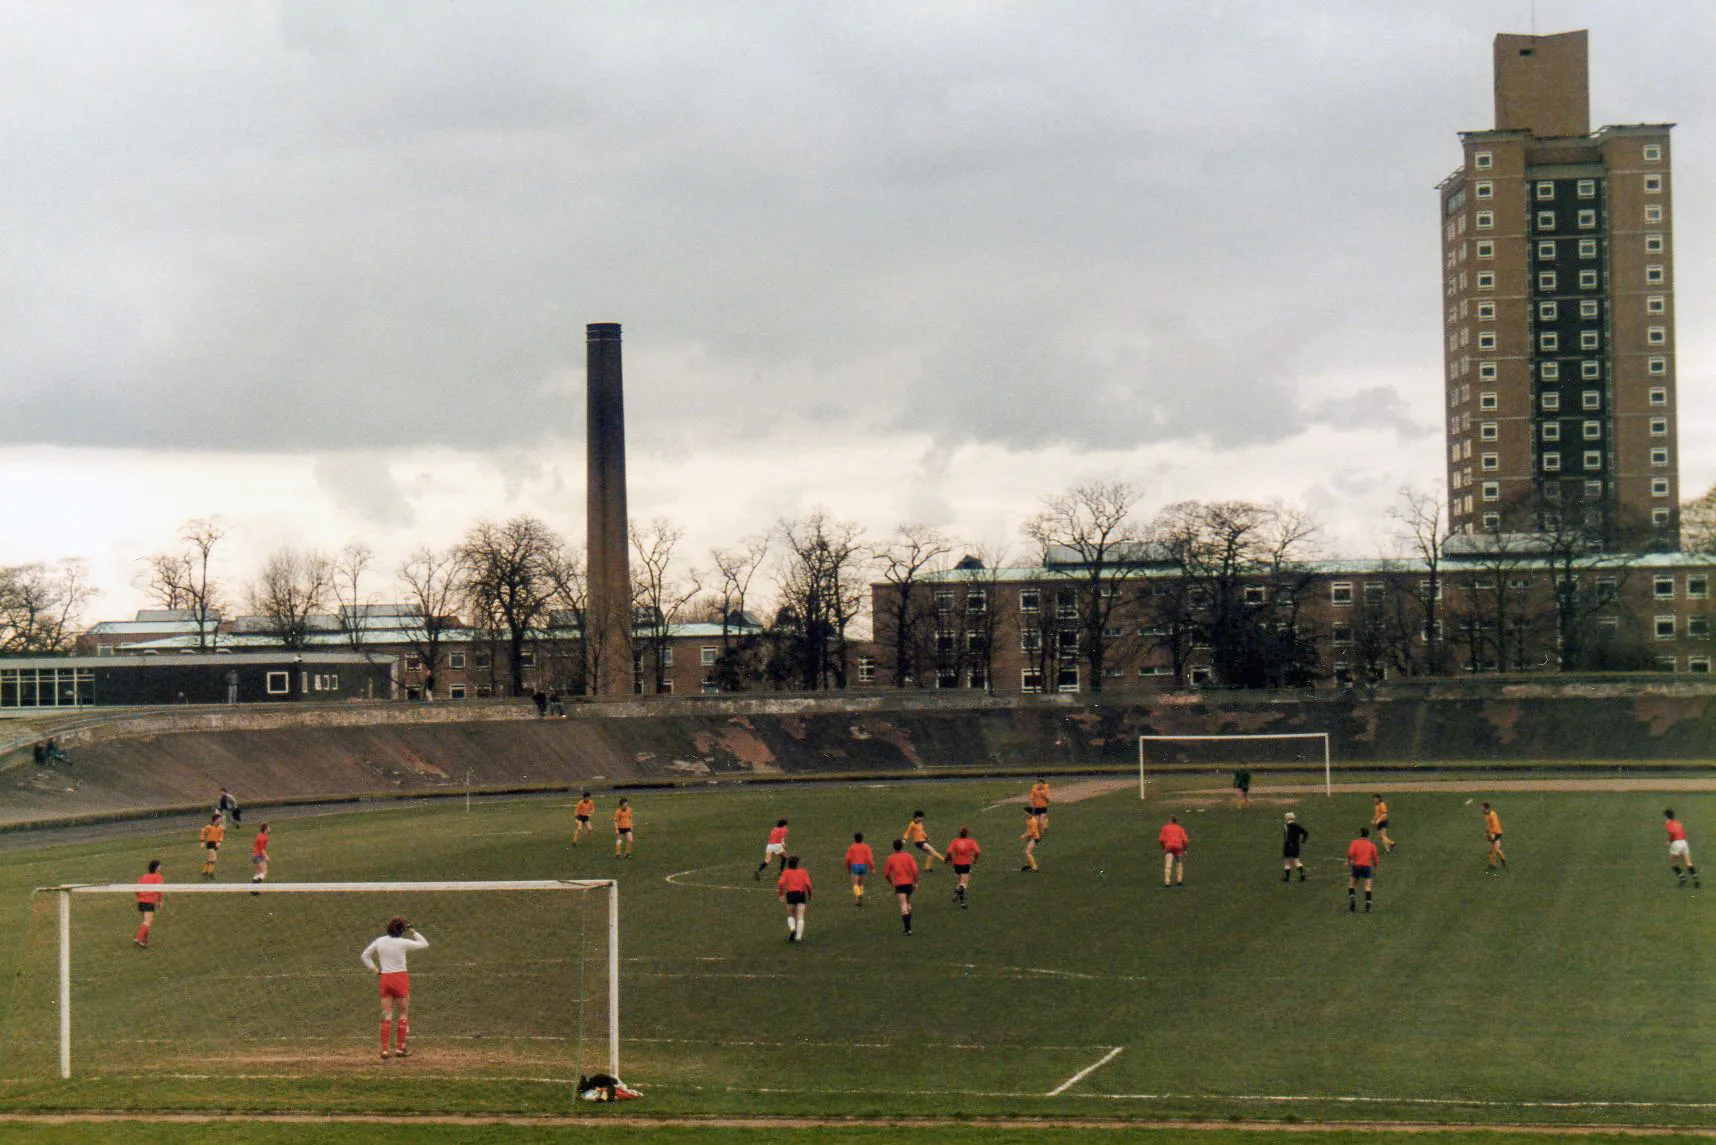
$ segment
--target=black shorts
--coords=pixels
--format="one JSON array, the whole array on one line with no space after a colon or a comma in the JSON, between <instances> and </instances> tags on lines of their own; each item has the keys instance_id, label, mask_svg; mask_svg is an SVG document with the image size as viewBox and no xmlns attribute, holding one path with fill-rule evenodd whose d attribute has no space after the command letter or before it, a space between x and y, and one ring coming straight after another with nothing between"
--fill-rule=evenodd
<instances>
[{"instance_id":1,"label":"black shorts","mask_svg":"<svg viewBox=\"0 0 1716 1145\"><path fill-rule=\"evenodd\" d=\"M1351 875L1354 879L1369 879L1373 877L1373 868L1369 866L1353 865L1350 867Z\"/></svg>"},{"instance_id":2,"label":"black shorts","mask_svg":"<svg viewBox=\"0 0 1716 1145\"><path fill-rule=\"evenodd\" d=\"M157 904L152 903L138 902L137 909L143 913L152 913L156 910Z\"/></svg>"},{"instance_id":3,"label":"black shorts","mask_svg":"<svg viewBox=\"0 0 1716 1145\"><path fill-rule=\"evenodd\" d=\"M1377 820L1376 825L1379 830L1385 830L1389 825L1389 820L1387 817Z\"/></svg>"},{"instance_id":4,"label":"black shorts","mask_svg":"<svg viewBox=\"0 0 1716 1145\"><path fill-rule=\"evenodd\" d=\"M216 842L205 842L204 845L207 850L212 851L218 851L220 844Z\"/></svg>"},{"instance_id":5,"label":"black shorts","mask_svg":"<svg viewBox=\"0 0 1716 1145\"><path fill-rule=\"evenodd\" d=\"M1028 810L1031 815L1039 817L1048 815L1048 807L1032 807Z\"/></svg>"},{"instance_id":6,"label":"black shorts","mask_svg":"<svg viewBox=\"0 0 1716 1145\"><path fill-rule=\"evenodd\" d=\"M918 841L913 844L917 849L924 851L930 850L930 844L926 841Z\"/></svg>"},{"instance_id":7,"label":"black shorts","mask_svg":"<svg viewBox=\"0 0 1716 1145\"><path fill-rule=\"evenodd\" d=\"M804 904L808 902L808 896L806 892L798 891L789 891L785 893L785 900L788 906Z\"/></svg>"},{"instance_id":8,"label":"black shorts","mask_svg":"<svg viewBox=\"0 0 1716 1145\"><path fill-rule=\"evenodd\" d=\"M893 888L896 894L904 895L908 897L912 895L915 888L915 884L896 884Z\"/></svg>"},{"instance_id":9,"label":"black shorts","mask_svg":"<svg viewBox=\"0 0 1716 1145\"><path fill-rule=\"evenodd\" d=\"M587 824L591 822L591 817L587 815L578 815L574 818L581 824Z\"/></svg>"},{"instance_id":10,"label":"black shorts","mask_svg":"<svg viewBox=\"0 0 1716 1145\"><path fill-rule=\"evenodd\" d=\"M633 828L616 828L616 834L622 836L629 836L633 834Z\"/></svg>"},{"instance_id":11,"label":"black shorts","mask_svg":"<svg viewBox=\"0 0 1716 1145\"><path fill-rule=\"evenodd\" d=\"M969 874L972 868L972 864L963 864L955 863L952 868L956 874L963 875Z\"/></svg>"},{"instance_id":12,"label":"black shorts","mask_svg":"<svg viewBox=\"0 0 1716 1145\"><path fill-rule=\"evenodd\" d=\"M1502 836L1501 832L1486 836L1489 842L1493 844L1501 842Z\"/></svg>"},{"instance_id":13,"label":"black shorts","mask_svg":"<svg viewBox=\"0 0 1716 1145\"><path fill-rule=\"evenodd\" d=\"M1297 859L1301 857L1301 849L1297 846L1284 846L1283 851L1283 859Z\"/></svg>"}]
</instances>

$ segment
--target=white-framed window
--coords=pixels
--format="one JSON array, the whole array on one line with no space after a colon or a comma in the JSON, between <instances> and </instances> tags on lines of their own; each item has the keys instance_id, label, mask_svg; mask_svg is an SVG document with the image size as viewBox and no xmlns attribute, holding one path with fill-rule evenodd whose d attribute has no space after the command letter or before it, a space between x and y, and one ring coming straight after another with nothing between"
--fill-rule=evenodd
<instances>
[{"instance_id":1,"label":"white-framed window","mask_svg":"<svg viewBox=\"0 0 1716 1145\"><path fill-rule=\"evenodd\" d=\"M1036 694L1043 692L1043 676L1042 671L1028 667L1021 670L1021 692L1028 694Z\"/></svg>"},{"instance_id":2,"label":"white-framed window","mask_svg":"<svg viewBox=\"0 0 1716 1145\"><path fill-rule=\"evenodd\" d=\"M1666 313L1666 299L1664 295L1651 295L1646 298L1646 314L1659 315Z\"/></svg>"},{"instance_id":3,"label":"white-framed window","mask_svg":"<svg viewBox=\"0 0 1716 1145\"><path fill-rule=\"evenodd\" d=\"M1711 658L1706 656L1693 656L1688 658L1687 669L1689 673L1700 674L1709 674L1711 667ZM1689 635L1690 633L1690 624L1691 618L1689 618Z\"/></svg>"},{"instance_id":4,"label":"white-framed window","mask_svg":"<svg viewBox=\"0 0 1716 1145\"><path fill-rule=\"evenodd\" d=\"M973 615L987 613L987 590L982 588L968 588L965 597L966 613Z\"/></svg>"},{"instance_id":5,"label":"white-framed window","mask_svg":"<svg viewBox=\"0 0 1716 1145\"><path fill-rule=\"evenodd\" d=\"M1595 420L1588 420L1583 422L1581 426L1582 438L1587 441L1600 440L1602 436L1602 422Z\"/></svg>"},{"instance_id":6,"label":"white-framed window","mask_svg":"<svg viewBox=\"0 0 1716 1145\"><path fill-rule=\"evenodd\" d=\"M1480 489L1481 499L1486 502L1492 502L1499 501L1500 495L1499 482L1482 482Z\"/></svg>"},{"instance_id":7,"label":"white-framed window","mask_svg":"<svg viewBox=\"0 0 1716 1145\"><path fill-rule=\"evenodd\" d=\"M1498 407L1498 396L1496 392L1492 391L1481 391L1479 395L1479 409L1482 411L1495 411Z\"/></svg>"},{"instance_id":8,"label":"white-framed window","mask_svg":"<svg viewBox=\"0 0 1716 1145\"><path fill-rule=\"evenodd\" d=\"M1487 512L1482 515L1482 528L1487 531L1495 531L1500 529L1500 519L1499 514L1492 512Z\"/></svg>"},{"instance_id":9,"label":"white-framed window","mask_svg":"<svg viewBox=\"0 0 1716 1145\"><path fill-rule=\"evenodd\" d=\"M285 671L271 671L266 673L265 688L267 695L284 695L290 693L290 673Z\"/></svg>"},{"instance_id":10,"label":"white-framed window","mask_svg":"<svg viewBox=\"0 0 1716 1145\"><path fill-rule=\"evenodd\" d=\"M454 700L462 700L466 698L467 694L467 689L465 684L459 683L449 685L448 692L449 699Z\"/></svg>"},{"instance_id":11,"label":"white-framed window","mask_svg":"<svg viewBox=\"0 0 1716 1145\"><path fill-rule=\"evenodd\" d=\"M1041 601L1041 595L1040 590L1032 589L1021 589L1019 593L1019 608L1022 613L1035 613L1040 611Z\"/></svg>"},{"instance_id":12,"label":"white-framed window","mask_svg":"<svg viewBox=\"0 0 1716 1145\"><path fill-rule=\"evenodd\" d=\"M1242 593L1243 602L1247 605L1261 605L1267 603L1267 590L1264 586L1254 585L1243 586Z\"/></svg>"},{"instance_id":13,"label":"white-framed window","mask_svg":"<svg viewBox=\"0 0 1716 1145\"><path fill-rule=\"evenodd\" d=\"M1586 410L1596 410L1601 408L1601 390L1587 389L1581 392L1581 407Z\"/></svg>"},{"instance_id":14,"label":"white-framed window","mask_svg":"<svg viewBox=\"0 0 1716 1145\"><path fill-rule=\"evenodd\" d=\"M1588 238L1579 240L1578 254L1581 259L1591 259L1598 257L1598 247L1597 240Z\"/></svg>"},{"instance_id":15,"label":"white-framed window","mask_svg":"<svg viewBox=\"0 0 1716 1145\"><path fill-rule=\"evenodd\" d=\"M1484 441L1495 441L1499 439L1499 423L1495 422L1484 422L1480 424L1480 439Z\"/></svg>"},{"instance_id":16,"label":"white-framed window","mask_svg":"<svg viewBox=\"0 0 1716 1145\"><path fill-rule=\"evenodd\" d=\"M1646 340L1648 345L1659 346L1666 345L1666 326L1649 326L1647 330L1647 336Z\"/></svg>"},{"instance_id":17,"label":"white-framed window","mask_svg":"<svg viewBox=\"0 0 1716 1145\"><path fill-rule=\"evenodd\" d=\"M1475 281L1475 288L1479 290L1493 290L1495 286L1495 276L1494 272L1488 271L1481 271L1476 274Z\"/></svg>"},{"instance_id":18,"label":"white-framed window","mask_svg":"<svg viewBox=\"0 0 1716 1145\"><path fill-rule=\"evenodd\" d=\"M1654 619L1654 633L1657 640L1671 640L1675 638L1676 632L1676 617L1672 615L1657 615Z\"/></svg>"},{"instance_id":19,"label":"white-framed window","mask_svg":"<svg viewBox=\"0 0 1716 1145\"><path fill-rule=\"evenodd\" d=\"M1579 272L1578 282L1581 289L1595 289L1599 286L1598 273L1595 269L1586 269Z\"/></svg>"},{"instance_id":20,"label":"white-framed window","mask_svg":"<svg viewBox=\"0 0 1716 1145\"><path fill-rule=\"evenodd\" d=\"M1479 230L1484 230L1493 229L1494 223L1494 216L1492 211L1485 210L1481 211L1477 211L1475 215L1475 228Z\"/></svg>"},{"instance_id":21,"label":"white-framed window","mask_svg":"<svg viewBox=\"0 0 1716 1145\"><path fill-rule=\"evenodd\" d=\"M312 691L339 691L339 678L337 674L313 674L312 679Z\"/></svg>"},{"instance_id":22,"label":"white-framed window","mask_svg":"<svg viewBox=\"0 0 1716 1145\"><path fill-rule=\"evenodd\" d=\"M1539 319L1545 321L1556 321L1558 317L1558 303L1554 301L1544 301L1539 303Z\"/></svg>"},{"instance_id":23,"label":"white-framed window","mask_svg":"<svg viewBox=\"0 0 1716 1145\"><path fill-rule=\"evenodd\" d=\"M1669 463L1668 449L1665 447L1654 447L1649 451L1650 463L1652 467L1666 467Z\"/></svg>"},{"instance_id":24,"label":"white-framed window","mask_svg":"<svg viewBox=\"0 0 1716 1145\"><path fill-rule=\"evenodd\" d=\"M1480 331L1478 337L1478 349L1482 351L1492 351L1496 349L1497 343L1497 334L1493 331Z\"/></svg>"},{"instance_id":25,"label":"white-framed window","mask_svg":"<svg viewBox=\"0 0 1716 1145\"><path fill-rule=\"evenodd\" d=\"M1664 236L1659 233L1645 234L1644 243L1646 253L1662 253L1664 249Z\"/></svg>"},{"instance_id":26,"label":"white-framed window","mask_svg":"<svg viewBox=\"0 0 1716 1145\"><path fill-rule=\"evenodd\" d=\"M1580 363L1582 380L1601 380L1601 363L1597 360L1585 360Z\"/></svg>"},{"instance_id":27,"label":"white-framed window","mask_svg":"<svg viewBox=\"0 0 1716 1145\"><path fill-rule=\"evenodd\" d=\"M1539 333L1539 349L1546 352L1552 352L1559 349L1558 333L1554 331L1544 331Z\"/></svg>"},{"instance_id":28,"label":"white-framed window","mask_svg":"<svg viewBox=\"0 0 1716 1145\"><path fill-rule=\"evenodd\" d=\"M1542 422L1540 429L1540 435L1542 440L1546 442L1556 442L1560 440L1560 423L1553 421Z\"/></svg>"},{"instance_id":29,"label":"white-framed window","mask_svg":"<svg viewBox=\"0 0 1716 1145\"><path fill-rule=\"evenodd\" d=\"M1488 170L1492 168L1493 164L1493 154L1488 151L1479 151L1474 153L1474 168L1477 170Z\"/></svg>"},{"instance_id":30,"label":"white-framed window","mask_svg":"<svg viewBox=\"0 0 1716 1145\"><path fill-rule=\"evenodd\" d=\"M1658 203L1650 203L1645 206L1644 211L1644 221L1647 223L1659 223L1663 221L1664 214L1662 204Z\"/></svg>"},{"instance_id":31,"label":"white-framed window","mask_svg":"<svg viewBox=\"0 0 1716 1145\"><path fill-rule=\"evenodd\" d=\"M1483 453L1480 458L1480 468L1485 471L1494 471L1499 470L1499 454L1495 453Z\"/></svg>"},{"instance_id":32,"label":"white-framed window","mask_svg":"<svg viewBox=\"0 0 1716 1145\"><path fill-rule=\"evenodd\" d=\"M1552 361L1546 361L1539 364L1540 377L1546 381L1555 381L1559 380L1559 363Z\"/></svg>"},{"instance_id":33,"label":"white-framed window","mask_svg":"<svg viewBox=\"0 0 1716 1145\"><path fill-rule=\"evenodd\" d=\"M1493 197L1493 183L1487 180L1481 180L1474 183L1474 198L1479 199L1489 199Z\"/></svg>"},{"instance_id":34,"label":"white-framed window","mask_svg":"<svg viewBox=\"0 0 1716 1145\"><path fill-rule=\"evenodd\" d=\"M1709 574L1697 573L1688 573L1686 580L1686 595L1692 599L1707 599L1709 594Z\"/></svg>"},{"instance_id":35,"label":"white-framed window","mask_svg":"<svg viewBox=\"0 0 1716 1145\"><path fill-rule=\"evenodd\" d=\"M1576 194L1578 198L1587 199L1594 198L1596 193L1596 184L1594 179L1579 179L1576 184Z\"/></svg>"},{"instance_id":36,"label":"white-framed window","mask_svg":"<svg viewBox=\"0 0 1716 1145\"><path fill-rule=\"evenodd\" d=\"M1481 321L1493 321L1496 316L1496 303L1492 301L1479 301L1476 306L1476 318Z\"/></svg>"},{"instance_id":37,"label":"white-framed window","mask_svg":"<svg viewBox=\"0 0 1716 1145\"><path fill-rule=\"evenodd\" d=\"M1021 652L1036 652L1042 649L1042 632L1033 628L1027 628L1020 631L1020 638Z\"/></svg>"},{"instance_id":38,"label":"white-framed window","mask_svg":"<svg viewBox=\"0 0 1716 1145\"><path fill-rule=\"evenodd\" d=\"M1647 359L1647 373L1654 375L1666 375L1666 358L1661 356L1652 356Z\"/></svg>"},{"instance_id":39,"label":"white-framed window","mask_svg":"<svg viewBox=\"0 0 1716 1145\"><path fill-rule=\"evenodd\" d=\"M706 667L716 665L719 649L714 646L702 646L700 649L700 665Z\"/></svg>"},{"instance_id":40,"label":"white-framed window","mask_svg":"<svg viewBox=\"0 0 1716 1145\"><path fill-rule=\"evenodd\" d=\"M1475 256L1480 259L1490 259L1494 257L1494 242L1490 240L1480 240L1476 243L1475 252Z\"/></svg>"},{"instance_id":41,"label":"white-framed window","mask_svg":"<svg viewBox=\"0 0 1716 1145\"><path fill-rule=\"evenodd\" d=\"M1667 436L1668 432L1668 422L1666 418L1651 418L1649 421L1649 432L1651 436Z\"/></svg>"},{"instance_id":42,"label":"white-framed window","mask_svg":"<svg viewBox=\"0 0 1716 1145\"><path fill-rule=\"evenodd\" d=\"M1351 582L1333 582L1330 586L1330 598L1332 606L1347 606L1353 604L1353 587Z\"/></svg>"},{"instance_id":43,"label":"white-framed window","mask_svg":"<svg viewBox=\"0 0 1716 1145\"><path fill-rule=\"evenodd\" d=\"M1551 181L1543 180L1537 182L1535 186L1535 198L1539 201L1552 201L1555 196L1555 184Z\"/></svg>"},{"instance_id":44,"label":"white-framed window","mask_svg":"<svg viewBox=\"0 0 1716 1145\"><path fill-rule=\"evenodd\" d=\"M1652 508L1651 515L1652 524L1656 526L1662 526L1669 524L1670 512L1667 508Z\"/></svg>"},{"instance_id":45,"label":"white-framed window","mask_svg":"<svg viewBox=\"0 0 1716 1145\"><path fill-rule=\"evenodd\" d=\"M1646 265L1645 270L1645 280L1647 284L1655 285L1664 284L1666 280L1664 267L1660 265Z\"/></svg>"},{"instance_id":46,"label":"white-framed window","mask_svg":"<svg viewBox=\"0 0 1716 1145\"><path fill-rule=\"evenodd\" d=\"M1535 215L1535 227L1538 232L1555 230L1556 218L1554 211L1538 211Z\"/></svg>"},{"instance_id":47,"label":"white-framed window","mask_svg":"<svg viewBox=\"0 0 1716 1145\"><path fill-rule=\"evenodd\" d=\"M1553 291L1557 289L1557 274L1553 271L1543 271L1538 274L1538 286L1540 290Z\"/></svg>"},{"instance_id":48,"label":"white-framed window","mask_svg":"<svg viewBox=\"0 0 1716 1145\"><path fill-rule=\"evenodd\" d=\"M1587 329L1580 332L1580 349L1585 350L1595 350L1600 349L1600 331L1595 329Z\"/></svg>"},{"instance_id":49,"label":"white-framed window","mask_svg":"<svg viewBox=\"0 0 1716 1145\"><path fill-rule=\"evenodd\" d=\"M1494 362L1479 362L1478 376L1480 381L1493 381L1497 379L1498 373L1498 365Z\"/></svg>"},{"instance_id":50,"label":"white-framed window","mask_svg":"<svg viewBox=\"0 0 1716 1145\"><path fill-rule=\"evenodd\" d=\"M1603 483L1599 480L1588 480L1584 482L1584 494L1587 499L1594 500L1600 499L1603 495Z\"/></svg>"},{"instance_id":51,"label":"white-framed window","mask_svg":"<svg viewBox=\"0 0 1716 1145\"><path fill-rule=\"evenodd\" d=\"M1556 256L1556 244L1554 240L1544 240L1537 243L1537 257L1542 261L1553 260Z\"/></svg>"},{"instance_id":52,"label":"white-framed window","mask_svg":"<svg viewBox=\"0 0 1716 1145\"><path fill-rule=\"evenodd\" d=\"M1587 471L1593 471L1602 469L1602 451L1588 450L1583 453L1583 468Z\"/></svg>"},{"instance_id":53,"label":"white-framed window","mask_svg":"<svg viewBox=\"0 0 1716 1145\"><path fill-rule=\"evenodd\" d=\"M1655 406L1662 406L1667 404L1667 392L1666 387L1652 387L1649 391L1648 396L1649 404Z\"/></svg>"},{"instance_id":54,"label":"white-framed window","mask_svg":"<svg viewBox=\"0 0 1716 1145\"><path fill-rule=\"evenodd\" d=\"M938 612L950 612L954 609L955 601L954 594L951 589L936 589L932 595L934 609Z\"/></svg>"},{"instance_id":55,"label":"white-framed window","mask_svg":"<svg viewBox=\"0 0 1716 1145\"><path fill-rule=\"evenodd\" d=\"M479 651L474 654L474 665L476 669L483 670L492 668L492 653L487 651Z\"/></svg>"},{"instance_id":56,"label":"white-framed window","mask_svg":"<svg viewBox=\"0 0 1716 1145\"><path fill-rule=\"evenodd\" d=\"M449 654L449 668L455 670L463 670L466 666L466 654L462 652L454 652Z\"/></svg>"},{"instance_id":57,"label":"white-framed window","mask_svg":"<svg viewBox=\"0 0 1716 1145\"><path fill-rule=\"evenodd\" d=\"M1552 411L1559 410L1560 406L1560 396L1558 392L1548 391L1540 394L1540 408L1546 411Z\"/></svg>"},{"instance_id":58,"label":"white-framed window","mask_svg":"<svg viewBox=\"0 0 1716 1145\"><path fill-rule=\"evenodd\" d=\"M1592 209L1582 209L1577 212L1576 220L1578 227L1582 229L1594 229L1597 224L1596 211Z\"/></svg>"},{"instance_id":59,"label":"white-framed window","mask_svg":"<svg viewBox=\"0 0 1716 1145\"><path fill-rule=\"evenodd\" d=\"M1654 497L1665 497L1669 496L1670 490L1670 481L1666 478L1653 478L1651 481L1651 495Z\"/></svg>"},{"instance_id":60,"label":"white-framed window","mask_svg":"<svg viewBox=\"0 0 1716 1145\"><path fill-rule=\"evenodd\" d=\"M1583 319L1592 319L1600 316L1599 302L1595 299L1582 299L1579 303L1579 316Z\"/></svg>"},{"instance_id":61,"label":"white-framed window","mask_svg":"<svg viewBox=\"0 0 1716 1145\"><path fill-rule=\"evenodd\" d=\"M1561 467L1561 460L1559 452L1553 451L1548 451L1541 454L1542 462L1542 468L1546 471L1559 471Z\"/></svg>"},{"instance_id":62,"label":"white-framed window","mask_svg":"<svg viewBox=\"0 0 1716 1145\"><path fill-rule=\"evenodd\" d=\"M1643 177L1643 189L1645 193L1650 194L1660 193L1662 189L1662 176L1658 174L1650 174Z\"/></svg>"},{"instance_id":63,"label":"white-framed window","mask_svg":"<svg viewBox=\"0 0 1716 1145\"><path fill-rule=\"evenodd\" d=\"M1643 162L1660 162L1662 156L1660 144L1646 144L1642 146L1641 153Z\"/></svg>"},{"instance_id":64,"label":"white-framed window","mask_svg":"<svg viewBox=\"0 0 1716 1145\"><path fill-rule=\"evenodd\" d=\"M416 654L407 654L404 659L404 666L407 671L419 671L422 667L422 660L420 656Z\"/></svg>"}]
</instances>

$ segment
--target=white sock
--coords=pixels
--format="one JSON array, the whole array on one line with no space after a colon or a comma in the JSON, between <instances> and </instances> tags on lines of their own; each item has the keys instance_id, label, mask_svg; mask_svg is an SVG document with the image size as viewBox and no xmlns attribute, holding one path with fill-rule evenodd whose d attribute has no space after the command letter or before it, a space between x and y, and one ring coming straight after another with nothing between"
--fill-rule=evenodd
<instances>
[{"instance_id":1,"label":"white sock","mask_svg":"<svg viewBox=\"0 0 1716 1145\"><path fill-rule=\"evenodd\" d=\"M796 933L797 928L795 919L789 915L786 920L786 923L789 933Z\"/></svg>"},{"instance_id":2,"label":"white sock","mask_svg":"<svg viewBox=\"0 0 1716 1145\"><path fill-rule=\"evenodd\" d=\"M804 936L804 921L802 918L797 920L796 929L797 936L801 941Z\"/></svg>"}]
</instances>

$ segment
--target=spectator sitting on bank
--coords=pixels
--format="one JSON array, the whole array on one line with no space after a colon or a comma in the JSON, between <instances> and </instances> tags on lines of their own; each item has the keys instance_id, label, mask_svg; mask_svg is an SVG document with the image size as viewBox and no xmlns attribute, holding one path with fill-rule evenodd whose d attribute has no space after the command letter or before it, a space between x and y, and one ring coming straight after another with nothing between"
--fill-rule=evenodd
<instances>
[{"instance_id":1,"label":"spectator sitting on bank","mask_svg":"<svg viewBox=\"0 0 1716 1145\"><path fill-rule=\"evenodd\" d=\"M45 749L46 760L48 764L64 764L69 766L71 761L65 752L59 748L54 738L50 737L46 742Z\"/></svg>"},{"instance_id":2,"label":"spectator sitting on bank","mask_svg":"<svg viewBox=\"0 0 1716 1145\"><path fill-rule=\"evenodd\" d=\"M546 716L548 704L548 695L538 688L532 695L531 698L536 707L540 719Z\"/></svg>"},{"instance_id":3,"label":"spectator sitting on bank","mask_svg":"<svg viewBox=\"0 0 1716 1145\"><path fill-rule=\"evenodd\" d=\"M41 741L37 741L33 746L33 760L36 766L46 766L48 762L47 750L45 742Z\"/></svg>"},{"instance_id":4,"label":"spectator sitting on bank","mask_svg":"<svg viewBox=\"0 0 1716 1145\"><path fill-rule=\"evenodd\" d=\"M549 694L548 701L550 715L558 717L565 717L565 710L562 697L557 689Z\"/></svg>"}]
</instances>

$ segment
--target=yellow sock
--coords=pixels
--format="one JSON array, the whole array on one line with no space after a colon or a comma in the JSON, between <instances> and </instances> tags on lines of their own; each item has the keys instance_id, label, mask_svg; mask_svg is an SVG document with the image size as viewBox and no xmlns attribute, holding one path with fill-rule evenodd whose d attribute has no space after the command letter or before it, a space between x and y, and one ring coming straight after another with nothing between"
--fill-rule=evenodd
<instances>
[{"instance_id":1,"label":"yellow sock","mask_svg":"<svg viewBox=\"0 0 1716 1145\"><path fill-rule=\"evenodd\" d=\"M1032 870L1038 870L1038 864L1034 854L1027 856L1029 864Z\"/></svg>"}]
</instances>

